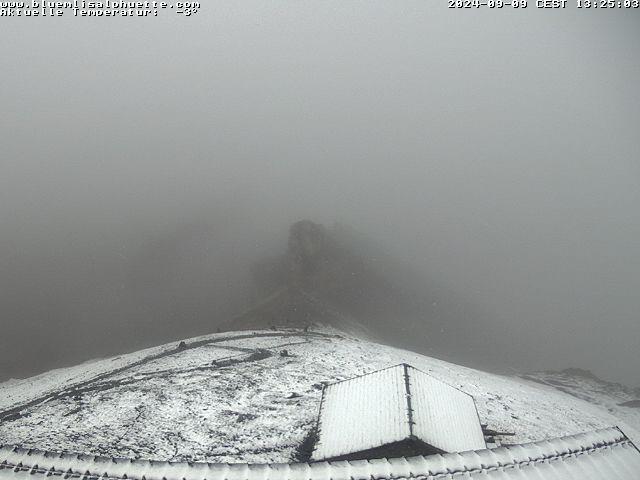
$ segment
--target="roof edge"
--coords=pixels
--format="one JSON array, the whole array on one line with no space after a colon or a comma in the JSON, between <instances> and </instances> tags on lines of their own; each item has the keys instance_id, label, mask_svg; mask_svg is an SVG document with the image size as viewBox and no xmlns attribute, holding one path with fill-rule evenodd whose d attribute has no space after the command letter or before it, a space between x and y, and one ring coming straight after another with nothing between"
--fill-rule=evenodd
<instances>
[{"instance_id":1,"label":"roof edge","mask_svg":"<svg viewBox=\"0 0 640 480\"><path fill-rule=\"evenodd\" d=\"M519 445L458 453L390 459L285 464L281 463L263 464L222 464L198 462L175 462L102 457L80 454L49 452L12 446L0 446L0 473L5 469L32 474L55 475L86 480L143 480L198 480L223 478L230 480L281 480L305 478L315 480L366 480L372 478L406 478L435 476L455 472L477 472L529 465L542 461L558 460L578 455L586 455L617 447L636 448L618 427L613 427L570 436Z\"/></svg>"}]
</instances>

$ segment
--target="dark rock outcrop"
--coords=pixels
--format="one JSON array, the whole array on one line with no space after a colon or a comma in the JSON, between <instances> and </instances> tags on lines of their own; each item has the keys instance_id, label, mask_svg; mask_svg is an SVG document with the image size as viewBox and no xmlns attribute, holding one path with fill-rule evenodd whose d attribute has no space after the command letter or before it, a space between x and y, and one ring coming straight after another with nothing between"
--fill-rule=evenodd
<instances>
[{"instance_id":1,"label":"dark rock outcrop","mask_svg":"<svg viewBox=\"0 0 640 480\"><path fill-rule=\"evenodd\" d=\"M390 289L383 278L368 267L366 258L360 256L352 249L340 243L334 236L332 231L321 225L308 220L295 222L290 228L286 252L279 256L263 259L253 265L252 272L257 289L266 297L260 304L229 322L233 328L261 328L274 325L306 328L315 323L341 325L349 318L355 317L366 323L372 312L380 312L380 308L375 306L375 299L390 299Z\"/></svg>"}]
</instances>

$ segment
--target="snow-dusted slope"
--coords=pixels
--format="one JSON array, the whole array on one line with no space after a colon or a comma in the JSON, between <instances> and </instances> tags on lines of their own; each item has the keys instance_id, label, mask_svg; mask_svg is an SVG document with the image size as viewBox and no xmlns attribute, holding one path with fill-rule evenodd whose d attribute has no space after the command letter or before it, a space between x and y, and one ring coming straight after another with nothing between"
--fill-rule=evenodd
<instances>
[{"instance_id":1,"label":"snow-dusted slope","mask_svg":"<svg viewBox=\"0 0 640 480\"><path fill-rule=\"evenodd\" d=\"M590 372L578 369L568 369L558 372L551 371L531 373L521 376L525 379L534 381L543 385L568 394L600 407L622 421L624 425L630 426L636 430L640 430L640 393L639 389L634 390L621 384L605 381L597 377ZM636 436L636 445L639 440Z\"/></svg>"},{"instance_id":2,"label":"snow-dusted slope","mask_svg":"<svg viewBox=\"0 0 640 480\"><path fill-rule=\"evenodd\" d=\"M482 423L494 430L515 433L514 437L504 437L512 444L573 434L619 424L636 443L640 438L634 429L606 411L577 398L529 381L485 373L406 351L366 341L332 329L324 328L311 331L293 330L228 332L186 340L186 348L180 348L177 343L56 371L26 380L0 384L0 443L25 445L42 449L72 451L111 456L165 459L184 459L218 462L290 462L316 420L321 393L321 383L342 380L400 363L407 363L474 396ZM634 417L625 419L630 423L639 419Z\"/></svg>"}]
</instances>

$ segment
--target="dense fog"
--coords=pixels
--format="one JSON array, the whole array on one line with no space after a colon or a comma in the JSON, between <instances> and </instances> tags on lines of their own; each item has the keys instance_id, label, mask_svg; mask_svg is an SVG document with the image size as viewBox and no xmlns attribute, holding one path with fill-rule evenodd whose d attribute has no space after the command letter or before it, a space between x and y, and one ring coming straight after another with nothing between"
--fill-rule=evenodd
<instances>
[{"instance_id":1,"label":"dense fog","mask_svg":"<svg viewBox=\"0 0 640 480\"><path fill-rule=\"evenodd\" d=\"M582 367L608 379L640 386L640 143L640 34L638 9L584 10L569 4L565 10L519 9L448 9L445 1L219 1L208 3L190 18L166 13L153 18L2 18L0 32L1 83L0 94L0 381L212 331L259 300L249 272L253 261L285 250L289 225L302 217L330 226L337 222L352 227L412 273L401 286L428 306L422 315L388 319L399 331L389 342L502 372Z\"/></svg>"}]
</instances>

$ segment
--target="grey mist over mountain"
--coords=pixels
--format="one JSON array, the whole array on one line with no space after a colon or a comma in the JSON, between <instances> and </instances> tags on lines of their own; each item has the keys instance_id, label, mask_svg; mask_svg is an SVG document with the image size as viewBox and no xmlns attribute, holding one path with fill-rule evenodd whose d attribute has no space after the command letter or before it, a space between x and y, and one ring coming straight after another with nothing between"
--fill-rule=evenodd
<instances>
[{"instance_id":1,"label":"grey mist over mountain","mask_svg":"<svg viewBox=\"0 0 640 480\"><path fill-rule=\"evenodd\" d=\"M334 232L334 223L353 233L340 237L354 257L365 257L369 294L351 304L349 314L376 323L389 342L502 371L580 367L609 379L639 386L640 344L640 178L638 132L640 121L639 10L593 11L571 7L554 11L538 9L448 9L445 2L357 2L223 1L205 6L191 18L168 14L151 19L3 18L0 39L3 77L0 92L0 378L8 379L211 331L265 300L256 283L256 264L287 254L290 225L306 218Z\"/></svg>"}]
</instances>

